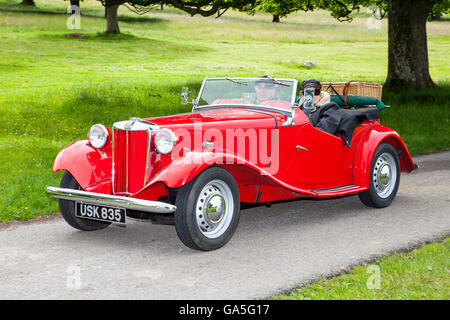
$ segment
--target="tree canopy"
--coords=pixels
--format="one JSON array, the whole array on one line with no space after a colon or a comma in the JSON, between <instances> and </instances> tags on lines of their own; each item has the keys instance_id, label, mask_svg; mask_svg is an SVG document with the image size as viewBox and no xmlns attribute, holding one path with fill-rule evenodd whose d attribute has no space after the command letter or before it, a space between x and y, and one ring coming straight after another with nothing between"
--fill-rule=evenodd
<instances>
[{"instance_id":1,"label":"tree canopy","mask_svg":"<svg viewBox=\"0 0 450 320\"><path fill-rule=\"evenodd\" d=\"M185 0L187 1L179 0L127 0L98 0L106 7L116 5L120 5L124 4L135 9L138 12L144 12L150 10L155 6L168 5L182 10L192 15L198 14L204 16L210 16L216 14L220 15L229 8L240 9L252 3L256 3L256 0Z\"/></svg>"},{"instance_id":2,"label":"tree canopy","mask_svg":"<svg viewBox=\"0 0 450 320\"><path fill-rule=\"evenodd\" d=\"M353 12L357 12L363 7L368 7L372 5L378 6L388 17L388 72L385 84L385 88L393 90L408 89L413 89L415 90L436 87L436 84L432 80L429 71L428 49L426 29L426 23L429 18L434 15L439 15L448 11L450 1L446 0L417 0L413 1L405 0L317 0L316 3L319 8L330 11L332 16L342 21L351 21Z\"/></svg>"},{"instance_id":3,"label":"tree canopy","mask_svg":"<svg viewBox=\"0 0 450 320\"><path fill-rule=\"evenodd\" d=\"M292 12L301 10L306 11L321 9L330 11L332 16L341 21L352 21L355 12L359 12L364 7L377 6L382 12L381 16L388 15L388 75L386 80L385 87L391 89L422 89L436 86L430 77L429 70L426 28L427 19L449 12L450 6L450 0L417 0L413 1L407 0L184 0L166 0L162 1L148 0L98 0L106 7L107 25L107 33L118 33L119 29L117 21L117 6L124 4L133 11L140 13L146 12L157 6L168 5L182 10L192 15L210 16L215 15L220 16L230 8L253 14L257 11L267 12L280 16L285 16Z\"/></svg>"},{"instance_id":4,"label":"tree canopy","mask_svg":"<svg viewBox=\"0 0 450 320\"><path fill-rule=\"evenodd\" d=\"M302 1L298 0L259 0L245 6L243 11L253 15L257 12L262 12L269 13L276 17L285 17L293 12L300 11L312 11L314 8L314 0L306 0ZM278 21L273 20L277 23Z\"/></svg>"}]
</instances>

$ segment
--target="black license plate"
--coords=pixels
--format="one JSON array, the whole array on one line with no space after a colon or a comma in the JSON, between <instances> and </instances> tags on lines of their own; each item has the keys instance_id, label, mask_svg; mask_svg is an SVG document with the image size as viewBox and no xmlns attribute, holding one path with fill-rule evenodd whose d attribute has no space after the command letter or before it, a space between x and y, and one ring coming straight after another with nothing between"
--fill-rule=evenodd
<instances>
[{"instance_id":1,"label":"black license plate","mask_svg":"<svg viewBox=\"0 0 450 320\"><path fill-rule=\"evenodd\" d=\"M75 202L75 216L81 218L109 222L120 223L125 224L126 209L97 205L88 204L79 202Z\"/></svg>"}]
</instances>

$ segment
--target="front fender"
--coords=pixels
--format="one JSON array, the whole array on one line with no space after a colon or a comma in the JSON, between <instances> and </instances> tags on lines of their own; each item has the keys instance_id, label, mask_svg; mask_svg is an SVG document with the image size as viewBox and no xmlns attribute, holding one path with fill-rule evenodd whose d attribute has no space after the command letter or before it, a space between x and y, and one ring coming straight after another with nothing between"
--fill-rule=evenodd
<instances>
[{"instance_id":1,"label":"front fender","mask_svg":"<svg viewBox=\"0 0 450 320\"><path fill-rule=\"evenodd\" d=\"M355 156L353 170L353 180L355 185L368 187L370 168L374 153L379 145L384 142L390 143L398 152L401 169L402 172L410 172L414 170L415 166L406 146L398 133L391 128L381 125L375 125L368 128L359 142Z\"/></svg>"},{"instance_id":2,"label":"front fender","mask_svg":"<svg viewBox=\"0 0 450 320\"><path fill-rule=\"evenodd\" d=\"M213 165L227 163L237 163L250 165L245 160L238 157L239 156L224 153L202 152L193 151L187 153L182 157L174 160L166 167L150 180L143 189L157 182L160 182L170 188L178 188L186 184L199 174L200 172ZM258 172L259 170L255 167Z\"/></svg>"},{"instance_id":3,"label":"front fender","mask_svg":"<svg viewBox=\"0 0 450 320\"><path fill-rule=\"evenodd\" d=\"M60 151L55 160L52 168L53 172L64 170L68 170L84 190L91 190L94 185L100 184L105 185L112 177L112 151L110 147L100 151L89 144L88 139L77 141L67 146Z\"/></svg>"}]
</instances>

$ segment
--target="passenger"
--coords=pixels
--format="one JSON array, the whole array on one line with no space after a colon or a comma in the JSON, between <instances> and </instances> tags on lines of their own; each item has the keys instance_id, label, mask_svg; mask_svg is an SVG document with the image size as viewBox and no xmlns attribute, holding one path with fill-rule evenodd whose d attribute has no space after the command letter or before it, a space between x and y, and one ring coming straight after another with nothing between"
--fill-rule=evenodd
<instances>
[{"instance_id":1,"label":"passenger","mask_svg":"<svg viewBox=\"0 0 450 320\"><path fill-rule=\"evenodd\" d=\"M318 81L314 79L309 79L311 80L307 80L303 81L300 87L301 93L302 96L300 101L299 102L299 106L302 108L304 100L304 95L305 89L309 88L313 88L314 90L314 108L310 111L312 112L316 111L317 107L318 107L322 106L330 102L330 95L329 93L325 91L321 91L322 87L321 83Z\"/></svg>"},{"instance_id":2,"label":"passenger","mask_svg":"<svg viewBox=\"0 0 450 320\"><path fill-rule=\"evenodd\" d=\"M321 84L317 80L311 79L302 82L301 86L302 98L299 103L301 108L303 104L304 89L308 88L312 88L315 90L314 95L314 105L311 111L302 108L309 119L311 124L316 128L330 134L335 135L339 133L346 147L351 147L353 134L357 126L358 126L365 120L372 121L379 118L379 111L375 108L352 110L341 109L335 102L330 102L330 95L326 92L321 91Z\"/></svg>"},{"instance_id":3,"label":"passenger","mask_svg":"<svg viewBox=\"0 0 450 320\"><path fill-rule=\"evenodd\" d=\"M341 119L341 112L339 106L335 103L330 101L330 95L326 92L321 91L322 86L321 86L320 82L314 79L302 81L301 87L302 99L299 103L300 107L309 119L311 124L318 129L328 133L334 135L338 132ZM306 89L314 89L314 95L313 106L303 106L304 102L305 92Z\"/></svg>"}]
</instances>

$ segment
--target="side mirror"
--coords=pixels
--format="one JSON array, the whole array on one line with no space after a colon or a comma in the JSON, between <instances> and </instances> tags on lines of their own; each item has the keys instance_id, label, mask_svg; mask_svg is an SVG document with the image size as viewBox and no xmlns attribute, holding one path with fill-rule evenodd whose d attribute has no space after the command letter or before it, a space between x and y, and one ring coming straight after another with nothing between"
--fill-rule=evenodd
<instances>
[{"instance_id":1,"label":"side mirror","mask_svg":"<svg viewBox=\"0 0 450 320\"><path fill-rule=\"evenodd\" d=\"M189 103L189 99L188 95L189 91L188 87L182 87L181 98L181 102L184 106L185 105Z\"/></svg>"}]
</instances>

